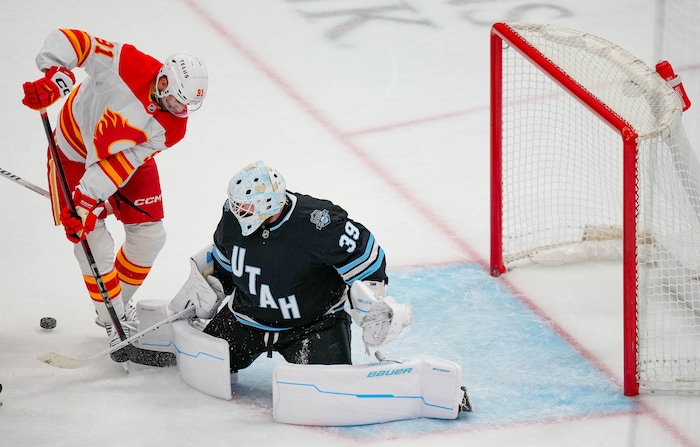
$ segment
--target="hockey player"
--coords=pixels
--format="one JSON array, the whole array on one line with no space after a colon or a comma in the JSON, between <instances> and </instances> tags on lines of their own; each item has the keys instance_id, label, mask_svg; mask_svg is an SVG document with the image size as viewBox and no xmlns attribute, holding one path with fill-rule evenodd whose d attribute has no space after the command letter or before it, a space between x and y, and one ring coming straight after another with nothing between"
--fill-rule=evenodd
<instances>
[{"instance_id":1,"label":"hockey player","mask_svg":"<svg viewBox=\"0 0 700 447\"><path fill-rule=\"evenodd\" d=\"M285 181L279 172L260 161L245 167L230 179L227 200L213 238L214 246L208 246L192 260L194 275L201 274L218 294L217 298L204 302L205 293L197 293L196 303L190 291L183 290L171 301L170 310L175 312L195 304L199 318L212 318L203 332L227 340L230 346L230 368L233 373L247 367L261 354L278 351L288 362L310 364L351 364L350 333L351 318L346 311L346 286L362 281L381 297L388 283L384 252L370 231L361 224L349 218L343 209L329 201L287 191ZM229 303L214 315L218 303L212 303L230 294ZM410 312L391 336L396 336L410 321ZM388 324L378 336L387 337L389 328Z\"/></svg>"},{"instance_id":2,"label":"hockey player","mask_svg":"<svg viewBox=\"0 0 700 447\"><path fill-rule=\"evenodd\" d=\"M368 365L351 365L351 321L362 327L362 338L367 348L381 346L395 339L413 320L410 306L399 303L386 294L388 281L385 254L372 233L360 223L351 219L343 208L329 201L287 190L285 181L278 171L259 161L247 166L231 178L221 217L210 244L192 257L190 277L167 307L173 313L191 306L204 324L203 335L185 322L175 322L174 343L164 340L153 345L176 346L181 360L178 364L183 378L194 387L217 397L230 398L230 382L221 383L217 359L228 358L232 379L261 355L279 352L286 362L276 363L273 381L274 418L281 422L309 425L351 425L420 417L455 418L460 411L472 411L465 388L461 386L461 368L452 362L424 356L401 361L383 361ZM303 411L299 411L299 401L304 401Z\"/></svg>"},{"instance_id":3,"label":"hockey player","mask_svg":"<svg viewBox=\"0 0 700 447\"><path fill-rule=\"evenodd\" d=\"M154 155L177 144L185 135L188 115L200 108L207 92L208 78L206 67L198 58L183 54L173 54L162 63L131 45L113 42L76 29L56 29L48 35L36 58L37 66L45 75L34 82L25 82L23 104L34 110L43 110L62 97L67 97L60 111L55 133L58 152L75 205L75 211L69 208L61 193L54 161L49 154L48 174L54 222L64 226L67 238L76 245L74 250L87 289L112 346L120 341L79 241L86 238L110 298L127 336L135 315L130 299L147 276L167 237L162 222L163 210L159 177ZM110 211L124 225L125 239L115 256L113 239L103 220ZM116 362L128 361L135 351L129 346L111 355ZM81 67L89 77L74 88L75 77L71 70Z\"/></svg>"}]
</instances>

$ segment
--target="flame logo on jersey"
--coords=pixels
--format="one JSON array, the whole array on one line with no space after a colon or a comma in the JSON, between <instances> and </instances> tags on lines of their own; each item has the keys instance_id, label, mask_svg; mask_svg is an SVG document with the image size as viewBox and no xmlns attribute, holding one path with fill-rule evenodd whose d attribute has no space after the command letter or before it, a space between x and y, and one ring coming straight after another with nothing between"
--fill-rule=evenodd
<instances>
[{"instance_id":1,"label":"flame logo on jersey","mask_svg":"<svg viewBox=\"0 0 700 447\"><path fill-rule=\"evenodd\" d=\"M103 159L124 149L132 147L142 143L148 140L148 135L141 129L131 126L126 118L119 114L107 108L102 117L97 123L95 129L93 142L99 159ZM113 146L118 145L118 147Z\"/></svg>"},{"instance_id":2,"label":"flame logo on jersey","mask_svg":"<svg viewBox=\"0 0 700 447\"><path fill-rule=\"evenodd\" d=\"M102 117L96 124L93 141L96 154L99 160L98 165L109 179L117 186L122 185L129 177L135 168L124 151L148 140L146 132L130 125L127 119L120 114L106 108Z\"/></svg>"}]
</instances>

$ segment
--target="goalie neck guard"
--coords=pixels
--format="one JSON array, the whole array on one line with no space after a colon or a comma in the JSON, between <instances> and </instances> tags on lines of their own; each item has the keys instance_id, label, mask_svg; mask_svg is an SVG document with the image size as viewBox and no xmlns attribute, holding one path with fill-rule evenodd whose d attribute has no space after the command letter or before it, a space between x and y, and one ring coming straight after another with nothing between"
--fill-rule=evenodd
<instances>
[{"instance_id":1,"label":"goalie neck guard","mask_svg":"<svg viewBox=\"0 0 700 447\"><path fill-rule=\"evenodd\" d=\"M270 217L280 212L286 196L286 183L278 171L266 165L261 161L247 165L247 166L232 177L228 186L228 207L240 224L243 236L248 236L254 232Z\"/></svg>"}]
</instances>

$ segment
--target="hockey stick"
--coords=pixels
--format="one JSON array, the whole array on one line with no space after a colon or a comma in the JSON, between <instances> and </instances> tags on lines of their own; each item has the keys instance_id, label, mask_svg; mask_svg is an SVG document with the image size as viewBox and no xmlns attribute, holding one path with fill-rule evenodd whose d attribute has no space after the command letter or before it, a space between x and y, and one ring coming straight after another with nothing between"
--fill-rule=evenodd
<instances>
[{"instance_id":1,"label":"hockey stick","mask_svg":"<svg viewBox=\"0 0 700 447\"><path fill-rule=\"evenodd\" d=\"M113 306L102 277L99 271L94 257L86 239L84 237L80 242L99 290L102 299L110 316L113 325L122 341L127 338L118 316ZM48 117L46 109L42 108L40 114L48 142L50 153L57 171L62 193L69 207L75 212L75 207L58 152L52 129Z\"/></svg>"},{"instance_id":2,"label":"hockey stick","mask_svg":"<svg viewBox=\"0 0 700 447\"><path fill-rule=\"evenodd\" d=\"M50 352L37 356L37 359L49 365L60 368L69 369L76 369L87 365L91 363L95 360L112 353L138 340L149 333L154 331L176 320L186 317L194 316L194 306L190 306L179 312L145 329L113 346L90 357L84 358L74 358L62 355L54 352Z\"/></svg>"},{"instance_id":3,"label":"hockey stick","mask_svg":"<svg viewBox=\"0 0 700 447\"><path fill-rule=\"evenodd\" d=\"M36 185L21 178L2 168L0 168L0 174L6 178L27 188L45 197L49 198L49 192L46 190Z\"/></svg>"}]
</instances>

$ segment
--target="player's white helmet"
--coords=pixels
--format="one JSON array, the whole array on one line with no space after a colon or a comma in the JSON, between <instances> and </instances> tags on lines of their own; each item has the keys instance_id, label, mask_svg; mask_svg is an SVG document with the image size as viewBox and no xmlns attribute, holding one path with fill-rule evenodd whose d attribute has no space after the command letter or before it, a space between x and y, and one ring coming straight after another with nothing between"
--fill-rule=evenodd
<instances>
[{"instance_id":1,"label":"player's white helmet","mask_svg":"<svg viewBox=\"0 0 700 447\"><path fill-rule=\"evenodd\" d=\"M157 74L156 83L165 75L168 81L168 87L161 91L156 87L155 95L166 110L178 116L186 116L200 108L208 90L208 72L203 62L196 57L180 53L176 53L167 58ZM168 96L171 96L180 104L186 106L176 108L169 106Z\"/></svg>"},{"instance_id":2,"label":"player's white helmet","mask_svg":"<svg viewBox=\"0 0 700 447\"><path fill-rule=\"evenodd\" d=\"M238 220L241 227L243 236L248 236L254 232L270 217L279 213L286 199L286 184L284 179L278 171L265 165L262 160L248 165L232 177L228 186L228 207Z\"/></svg>"}]
</instances>

